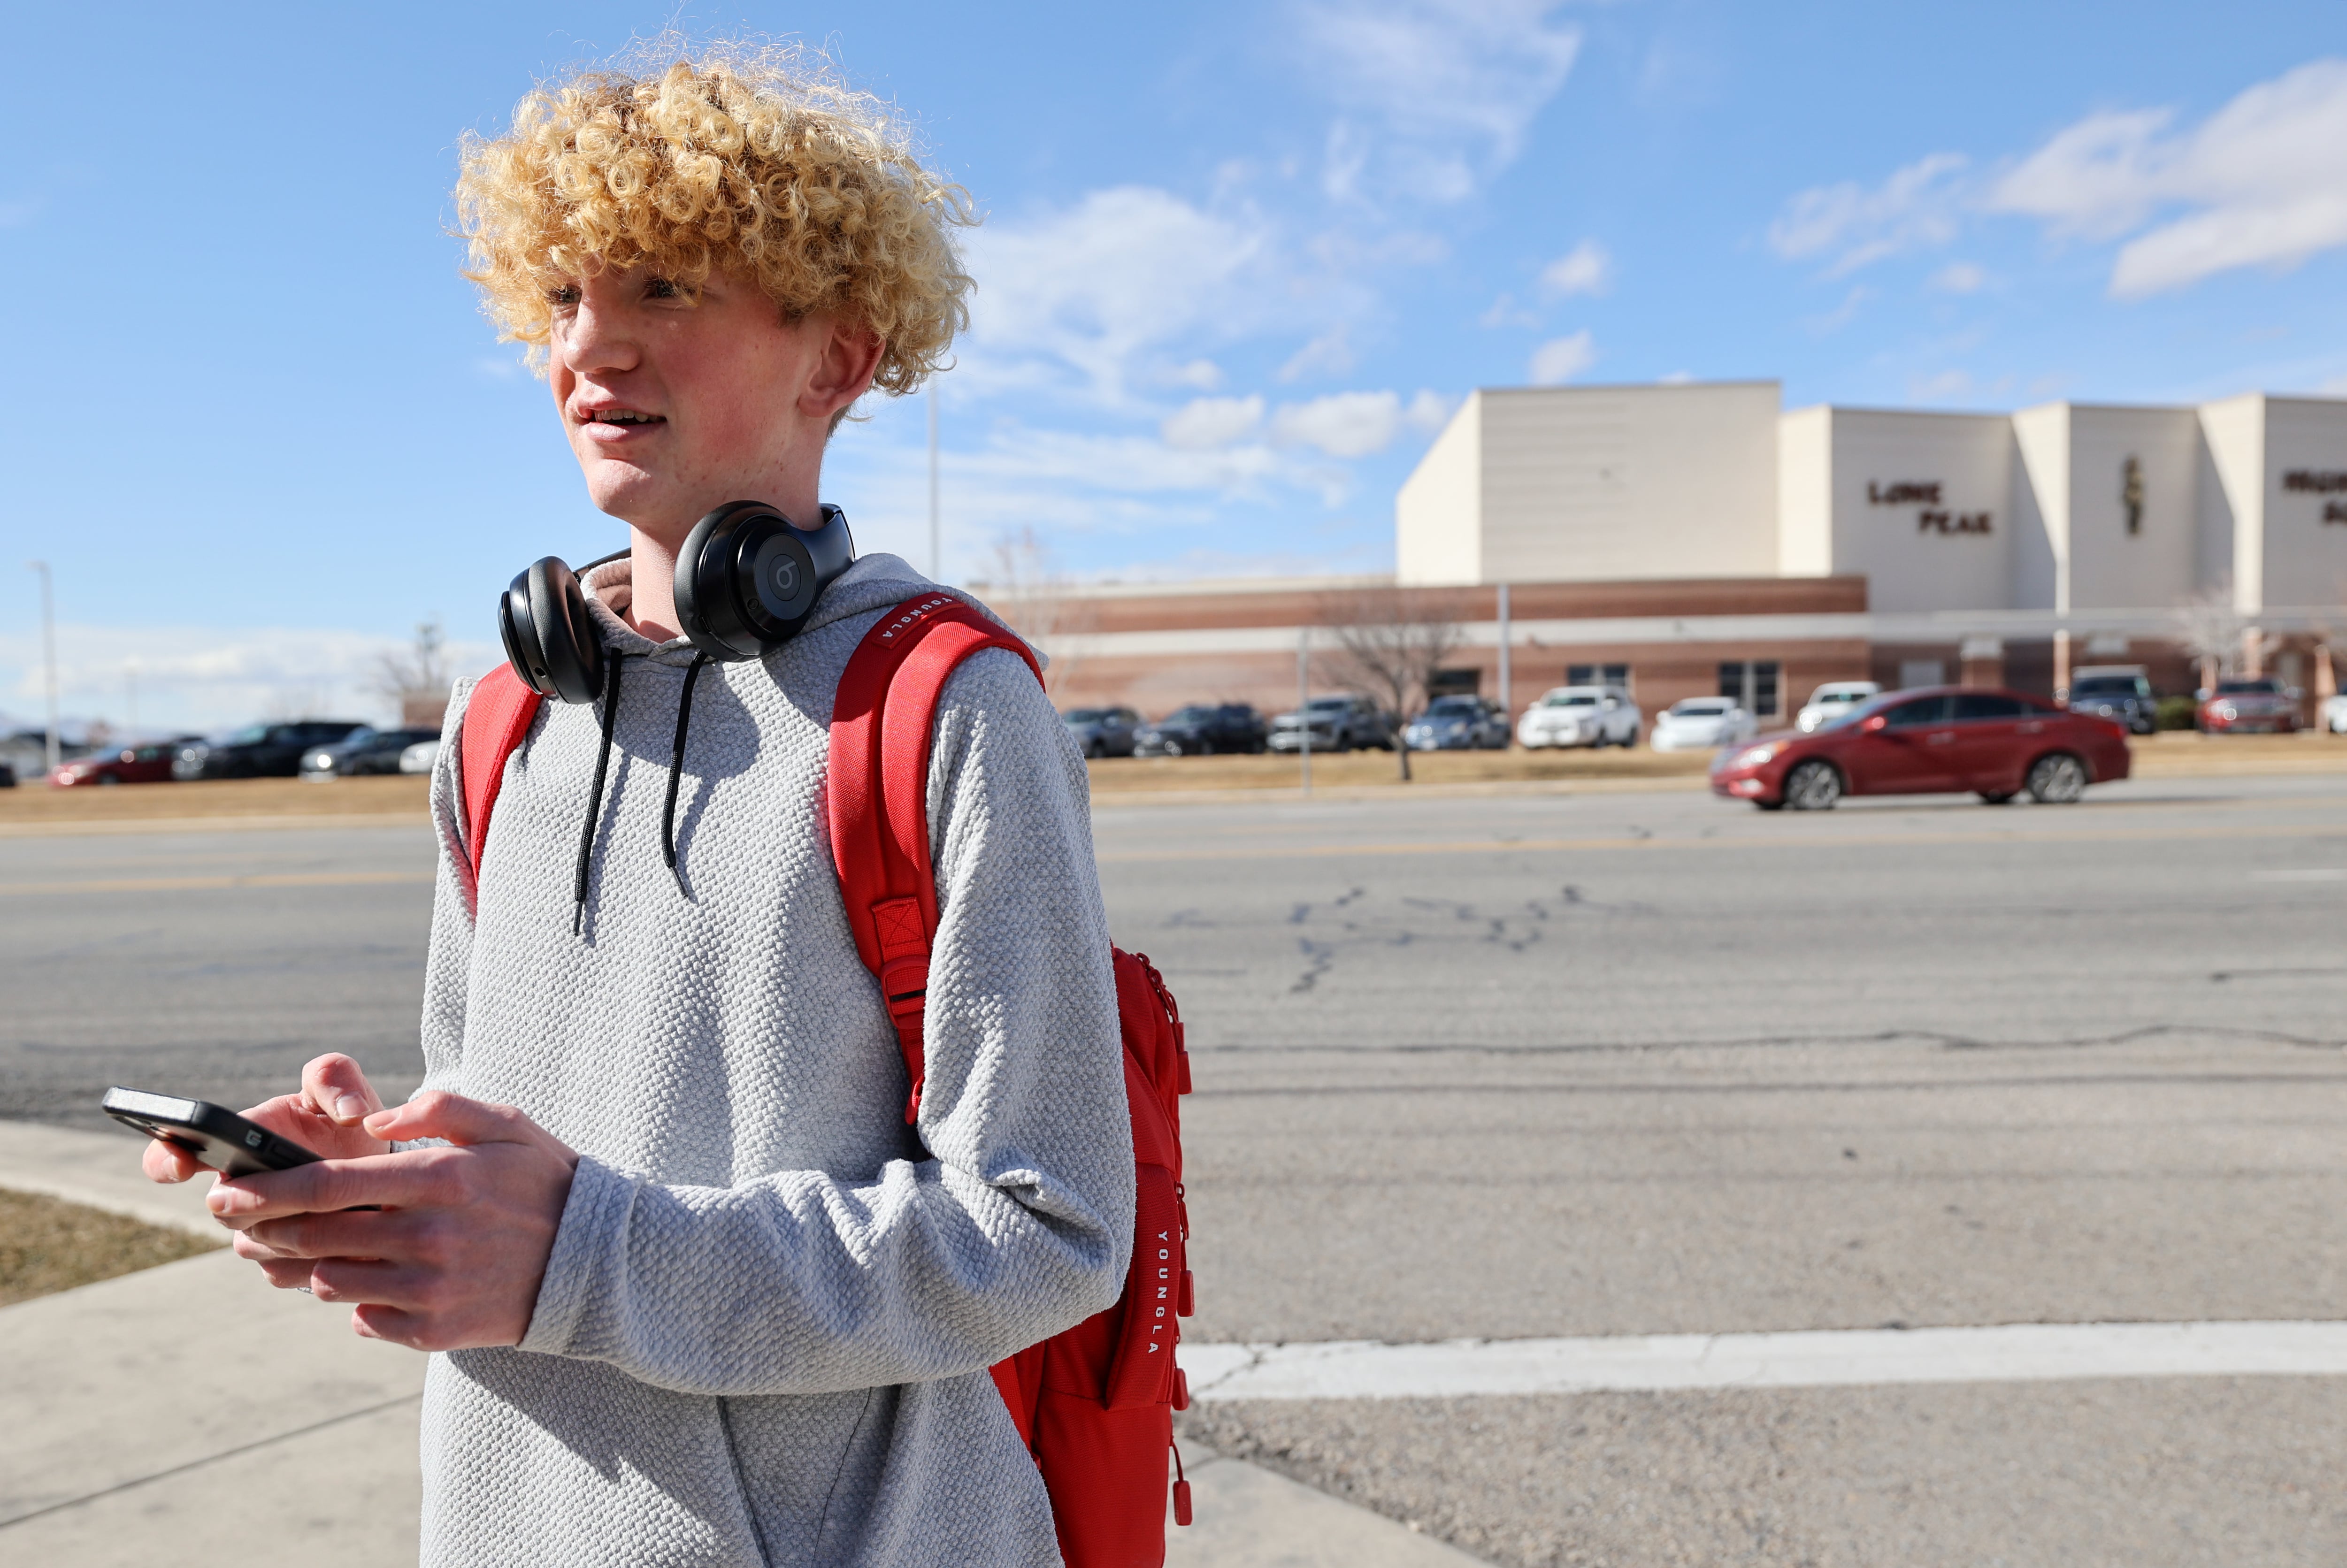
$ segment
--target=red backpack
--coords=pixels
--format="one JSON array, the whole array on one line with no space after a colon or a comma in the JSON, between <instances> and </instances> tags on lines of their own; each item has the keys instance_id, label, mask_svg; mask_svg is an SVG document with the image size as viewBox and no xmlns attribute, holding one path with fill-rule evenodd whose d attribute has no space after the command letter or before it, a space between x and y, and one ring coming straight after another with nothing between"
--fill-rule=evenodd
<instances>
[{"instance_id":1,"label":"red backpack","mask_svg":"<svg viewBox=\"0 0 2347 1568\"><path fill-rule=\"evenodd\" d=\"M1157 1568L1163 1563L1166 1477L1173 1410L1188 1407L1186 1379L1174 1364L1180 1318L1194 1310L1179 1132L1179 1098L1192 1088L1183 1027L1171 991L1145 957L1112 948L1136 1167L1135 1238L1125 1289L1117 1305L992 1367L992 1377L1043 1475L1067 1568ZM1025 643L959 600L935 591L906 600L882 617L854 653L838 686L830 733L827 818L844 901L861 958L879 981L912 1083L905 1119L915 1122L925 1073L923 1041L928 963L938 918L925 803L935 710L948 675L965 659L985 648L1004 648L1036 666ZM459 740L469 855L477 881L488 823L507 760L527 735L541 698L502 664L475 686ZM1178 1478L1172 1490L1175 1522L1191 1522L1189 1485Z\"/></svg>"}]
</instances>

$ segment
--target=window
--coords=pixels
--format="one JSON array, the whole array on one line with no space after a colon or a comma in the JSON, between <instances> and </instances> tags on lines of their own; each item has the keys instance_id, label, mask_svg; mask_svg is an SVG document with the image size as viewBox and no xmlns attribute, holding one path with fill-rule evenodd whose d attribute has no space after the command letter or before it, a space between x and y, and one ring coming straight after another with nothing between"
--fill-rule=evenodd
<instances>
[{"instance_id":1,"label":"window","mask_svg":"<svg viewBox=\"0 0 2347 1568\"><path fill-rule=\"evenodd\" d=\"M1778 661L1723 661L1718 666L1718 694L1735 701L1756 716L1778 715L1781 667Z\"/></svg>"},{"instance_id":2,"label":"window","mask_svg":"<svg viewBox=\"0 0 2347 1568\"><path fill-rule=\"evenodd\" d=\"M1954 718L1959 721L1980 720L2004 720L2020 717L2029 711L2026 705L2015 698L1986 693L1964 692L1958 694L1955 700Z\"/></svg>"},{"instance_id":3,"label":"window","mask_svg":"<svg viewBox=\"0 0 2347 1568\"><path fill-rule=\"evenodd\" d=\"M1481 671L1473 668L1454 668L1435 670L1428 684L1430 697L1450 695L1474 696L1480 690Z\"/></svg>"},{"instance_id":4,"label":"window","mask_svg":"<svg viewBox=\"0 0 2347 1568\"><path fill-rule=\"evenodd\" d=\"M1906 728L1933 724L1947 721L1950 706L1950 697L1943 693L1913 699L1895 704L1883 712L1887 728Z\"/></svg>"},{"instance_id":5,"label":"window","mask_svg":"<svg viewBox=\"0 0 2347 1568\"><path fill-rule=\"evenodd\" d=\"M1627 690L1630 685L1630 667L1627 663L1585 664L1568 664L1564 684L1572 686L1615 686Z\"/></svg>"}]
</instances>

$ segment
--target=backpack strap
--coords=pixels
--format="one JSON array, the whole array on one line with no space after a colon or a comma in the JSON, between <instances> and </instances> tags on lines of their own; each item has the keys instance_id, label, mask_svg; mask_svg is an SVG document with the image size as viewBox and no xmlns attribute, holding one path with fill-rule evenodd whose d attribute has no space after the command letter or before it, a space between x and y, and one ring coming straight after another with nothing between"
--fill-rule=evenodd
<instances>
[{"instance_id":1,"label":"backpack strap","mask_svg":"<svg viewBox=\"0 0 2347 1568\"><path fill-rule=\"evenodd\" d=\"M909 1075L906 1122L916 1122L925 1073L923 1040L928 963L938 917L928 833L927 791L934 719L944 684L962 661L988 647L1016 651L1041 679L1033 652L1017 636L951 594L931 592L915 596L885 613L860 642L838 684L830 733L826 806L831 845L849 924L862 961L877 977Z\"/></svg>"},{"instance_id":2,"label":"backpack strap","mask_svg":"<svg viewBox=\"0 0 2347 1568\"><path fill-rule=\"evenodd\" d=\"M523 682L509 665L501 664L476 682L459 728L459 754L466 842L474 885L477 886L492 809L501 790L506 764L528 734L542 701L541 695Z\"/></svg>"}]
</instances>

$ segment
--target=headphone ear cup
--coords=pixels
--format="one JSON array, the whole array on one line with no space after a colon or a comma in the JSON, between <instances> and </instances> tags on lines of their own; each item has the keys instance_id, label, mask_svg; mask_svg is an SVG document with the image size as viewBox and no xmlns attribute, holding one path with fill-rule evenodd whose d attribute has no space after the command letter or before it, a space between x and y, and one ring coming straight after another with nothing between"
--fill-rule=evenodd
<instances>
[{"instance_id":1,"label":"headphone ear cup","mask_svg":"<svg viewBox=\"0 0 2347 1568\"><path fill-rule=\"evenodd\" d=\"M548 556L534 563L515 583L520 593L508 592L508 603L518 599L527 603L530 635L524 651L534 649L537 680L523 672L535 689L573 704L591 704L601 692L603 672L601 641L575 575L560 559Z\"/></svg>"}]
</instances>

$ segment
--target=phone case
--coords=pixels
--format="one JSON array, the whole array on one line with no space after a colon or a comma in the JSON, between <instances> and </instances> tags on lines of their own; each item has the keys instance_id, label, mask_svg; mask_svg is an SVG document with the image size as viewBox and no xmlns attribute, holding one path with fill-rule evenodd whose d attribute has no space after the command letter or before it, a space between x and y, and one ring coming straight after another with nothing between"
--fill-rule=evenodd
<instances>
[{"instance_id":1,"label":"phone case","mask_svg":"<svg viewBox=\"0 0 2347 1568\"><path fill-rule=\"evenodd\" d=\"M308 1149L272 1132L235 1112L209 1102L112 1086L100 1102L108 1115L141 1132L188 1149L200 1163L233 1177L317 1162L320 1157Z\"/></svg>"}]
</instances>

